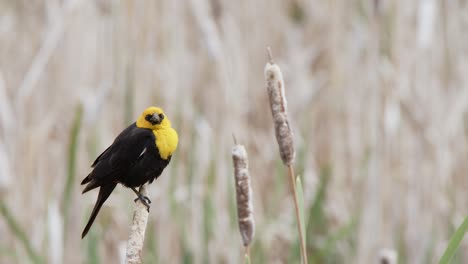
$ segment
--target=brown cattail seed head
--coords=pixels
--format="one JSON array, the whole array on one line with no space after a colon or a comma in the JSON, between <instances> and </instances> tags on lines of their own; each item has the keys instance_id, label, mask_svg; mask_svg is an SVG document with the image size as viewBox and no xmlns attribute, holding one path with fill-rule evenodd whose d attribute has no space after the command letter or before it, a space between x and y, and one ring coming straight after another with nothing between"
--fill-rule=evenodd
<instances>
[{"instance_id":1,"label":"brown cattail seed head","mask_svg":"<svg viewBox=\"0 0 468 264\"><path fill-rule=\"evenodd\" d=\"M252 192L249 172L248 171L248 162L247 153L243 145L235 145L232 150L232 155L233 159L235 180L237 201L238 223L244 246L248 246L252 241L255 231L255 226L253 214L252 196Z\"/></svg>"},{"instance_id":2,"label":"brown cattail seed head","mask_svg":"<svg viewBox=\"0 0 468 264\"><path fill-rule=\"evenodd\" d=\"M287 103L285 95L283 76L279 67L274 63L268 62L265 67L264 71L267 89L275 128L275 132L279 147L280 155L285 165L290 165L294 163L295 153L292 131L289 125L287 114Z\"/></svg>"}]
</instances>

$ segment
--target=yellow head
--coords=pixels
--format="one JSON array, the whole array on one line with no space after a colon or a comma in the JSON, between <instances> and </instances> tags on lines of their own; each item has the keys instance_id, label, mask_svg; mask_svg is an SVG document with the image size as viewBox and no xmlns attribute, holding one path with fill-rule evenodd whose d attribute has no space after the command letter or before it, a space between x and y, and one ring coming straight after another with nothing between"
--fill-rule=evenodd
<instances>
[{"instance_id":1,"label":"yellow head","mask_svg":"<svg viewBox=\"0 0 468 264\"><path fill-rule=\"evenodd\" d=\"M172 128L169 119L165 115L162 109L157 107L150 107L145 109L136 122L136 126L140 128L144 128L151 129L156 139L155 143L160 155L162 159L166 160L171 157L173 153L176 149L178 144L178 135L176 131Z\"/></svg>"},{"instance_id":2,"label":"yellow head","mask_svg":"<svg viewBox=\"0 0 468 264\"><path fill-rule=\"evenodd\" d=\"M152 130L156 130L166 128L170 128L171 126L170 120L166 117L162 109L157 107L147 107L149 108L145 109L136 122L136 126L140 128L147 128Z\"/></svg>"}]
</instances>

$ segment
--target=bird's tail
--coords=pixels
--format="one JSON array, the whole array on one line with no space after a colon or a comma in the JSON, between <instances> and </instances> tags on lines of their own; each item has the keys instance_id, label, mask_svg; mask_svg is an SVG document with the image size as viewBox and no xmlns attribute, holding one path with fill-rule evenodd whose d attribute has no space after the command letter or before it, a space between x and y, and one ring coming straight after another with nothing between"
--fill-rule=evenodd
<instances>
[{"instance_id":1,"label":"bird's tail","mask_svg":"<svg viewBox=\"0 0 468 264\"><path fill-rule=\"evenodd\" d=\"M116 184L108 184L106 185L102 185L100 188L97 200L93 210L86 226L83 231L82 236L82 238L84 238L88 232L94 221L100 209L104 202L105 202L116 186Z\"/></svg>"}]
</instances>

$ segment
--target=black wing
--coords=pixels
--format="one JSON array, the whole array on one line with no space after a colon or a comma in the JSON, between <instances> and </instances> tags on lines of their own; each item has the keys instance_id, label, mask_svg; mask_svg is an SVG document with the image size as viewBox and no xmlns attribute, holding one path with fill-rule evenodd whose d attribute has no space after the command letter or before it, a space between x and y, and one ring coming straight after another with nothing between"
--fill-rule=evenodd
<instances>
[{"instance_id":1,"label":"black wing","mask_svg":"<svg viewBox=\"0 0 468 264\"><path fill-rule=\"evenodd\" d=\"M119 179L125 176L135 163L140 158L141 154L147 151L153 152L157 151L155 144L155 137L151 130L136 127L135 123L133 123L118 135L118 136L114 141L92 164L93 170L82 182L81 184L88 184L83 191L83 193L98 187L104 184L119 182Z\"/></svg>"}]
</instances>

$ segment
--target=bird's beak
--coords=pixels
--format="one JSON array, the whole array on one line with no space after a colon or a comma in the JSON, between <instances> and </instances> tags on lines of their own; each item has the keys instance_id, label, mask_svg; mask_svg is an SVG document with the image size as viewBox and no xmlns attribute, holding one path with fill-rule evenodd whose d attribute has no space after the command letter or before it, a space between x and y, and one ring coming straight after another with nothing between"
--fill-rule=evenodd
<instances>
[{"instance_id":1,"label":"bird's beak","mask_svg":"<svg viewBox=\"0 0 468 264\"><path fill-rule=\"evenodd\" d=\"M160 119L162 118L160 118L158 113L155 113L151 116L150 121L153 124L160 124L162 120Z\"/></svg>"}]
</instances>

